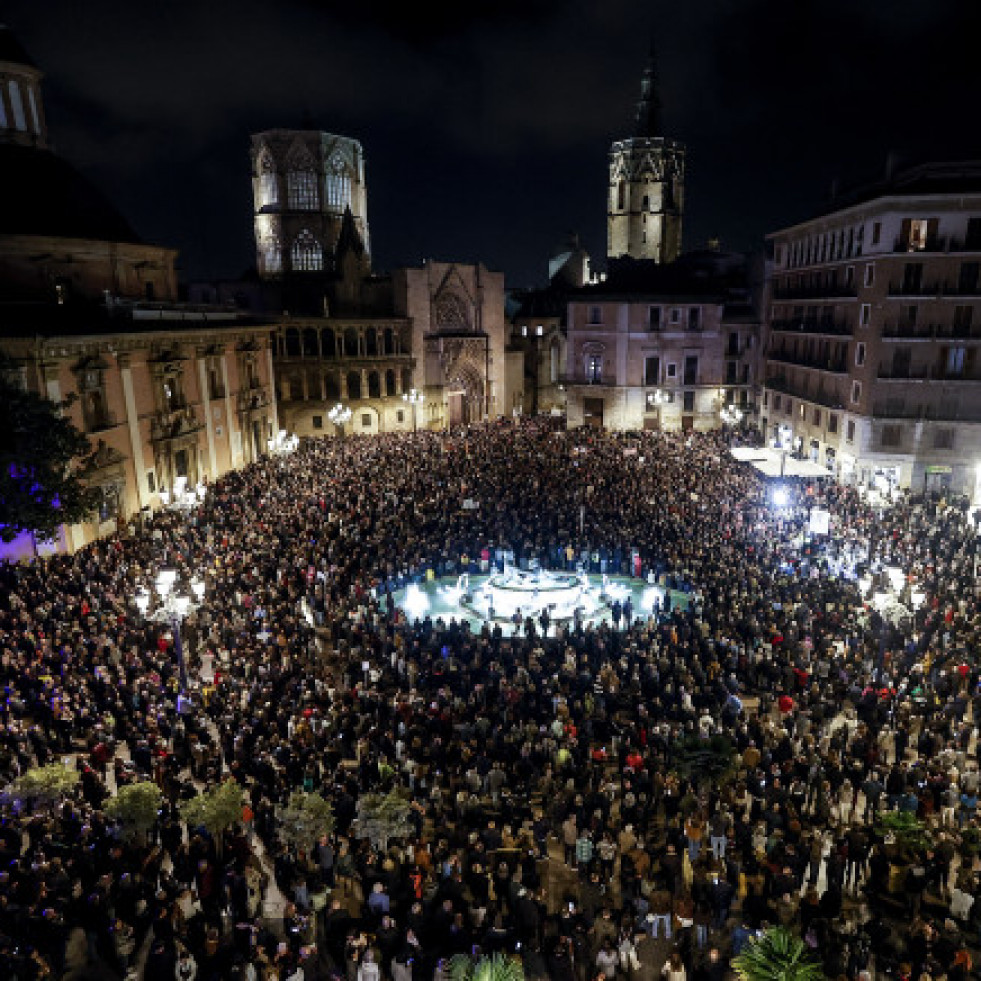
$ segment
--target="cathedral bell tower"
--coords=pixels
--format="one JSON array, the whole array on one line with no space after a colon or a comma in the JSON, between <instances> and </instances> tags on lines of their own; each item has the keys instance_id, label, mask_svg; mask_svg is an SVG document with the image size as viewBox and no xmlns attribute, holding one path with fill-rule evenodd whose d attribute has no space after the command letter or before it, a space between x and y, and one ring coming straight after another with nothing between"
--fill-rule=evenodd
<instances>
[{"instance_id":1,"label":"cathedral bell tower","mask_svg":"<svg viewBox=\"0 0 981 981\"><path fill-rule=\"evenodd\" d=\"M628 257L666 263L674 261L681 252L684 194L685 145L662 135L654 53L652 48L641 86L641 98L638 102L633 137L613 142L610 153L608 212L608 258Z\"/></svg>"}]
</instances>

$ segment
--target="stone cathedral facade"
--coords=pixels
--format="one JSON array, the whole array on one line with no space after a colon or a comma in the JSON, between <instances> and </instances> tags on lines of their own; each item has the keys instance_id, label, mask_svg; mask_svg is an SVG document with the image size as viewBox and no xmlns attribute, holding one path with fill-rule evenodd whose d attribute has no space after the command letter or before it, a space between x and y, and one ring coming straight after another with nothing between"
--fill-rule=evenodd
<instances>
[{"instance_id":1,"label":"stone cathedral facade","mask_svg":"<svg viewBox=\"0 0 981 981\"><path fill-rule=\"evenodd\" d=\"M637 107L633 136L613 142L610 153L608 204L608 258L613 259L626 257L672 263L681 253L686 149L683 143L666 137L662 133L653 52L643 75L641 97Z\"/></svg>"}]
</instances>

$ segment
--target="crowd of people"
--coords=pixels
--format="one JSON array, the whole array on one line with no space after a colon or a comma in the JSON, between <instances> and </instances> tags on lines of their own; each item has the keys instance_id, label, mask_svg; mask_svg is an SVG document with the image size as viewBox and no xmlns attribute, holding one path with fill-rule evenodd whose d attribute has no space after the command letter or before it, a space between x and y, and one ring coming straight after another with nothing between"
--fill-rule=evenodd
<instances>
[{"instance_id":1,"label":"crowd of people","mask_svg":"<svg viewBox=\"0 0 981 981\"><path fill-rule=\"evenodd\" d=\"M220 479L192 514L167 512L71 555L0 568L0 775L6 784L33 768L64 759L81 773L75 791L33 808L8 793L0 802L0 975L11 978L74 977L274 981L426 981L447 976L453 956L516 958L528 979L723 979L752 938L778 925L800 937L830 977L969 978L980 937L977 719L981 716L975 526L966 500L905 493L884 509L829 479L791 488L786 507L775 508L765 481L729 456L722 434L566 432L549 419L437 432L306 442L292 457L267 459ZM516 565L645 578L664 587L658 605L599 623L483 624L407 616L399 601L407 584L486 570L506 557ZM169 630L140 616L132 597L164 567L206 579L206 599L182 631L191 678L190 705L178 712L180 679ZM230 779L244 790L243 818L223 835L185 823L179 803ZM154 780L165 802L145 837L125 836L104 808L118 786ZM305 852L283 830L283 807L295 789L318 793L333 806L334 827ZM358 805L371 793L403 795L408 821L386 842L366 833ZM887 565L905 575L886 616L875 608ZM832 515L828 536L810 536L807 516L817 507Z\"/></svg>"}]
</instances>

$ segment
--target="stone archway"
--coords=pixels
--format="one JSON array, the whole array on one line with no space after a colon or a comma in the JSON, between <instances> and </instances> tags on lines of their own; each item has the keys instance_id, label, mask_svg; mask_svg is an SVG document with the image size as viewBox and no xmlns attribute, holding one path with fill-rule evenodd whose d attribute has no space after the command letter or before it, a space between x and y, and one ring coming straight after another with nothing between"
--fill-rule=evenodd
<instances>
[{"instance_id":1,"label":"stone archway","mask_svg":"<svg viewBox=\"0 0 981 981\"><path fill-rule=\"evenodd\" d=\"M485 384L481 373L475 365L466 362L456 364L446 386L447 394L447 420L450 427L482 421L484 417L485 393Z\"/></svg>"}]
</instances>

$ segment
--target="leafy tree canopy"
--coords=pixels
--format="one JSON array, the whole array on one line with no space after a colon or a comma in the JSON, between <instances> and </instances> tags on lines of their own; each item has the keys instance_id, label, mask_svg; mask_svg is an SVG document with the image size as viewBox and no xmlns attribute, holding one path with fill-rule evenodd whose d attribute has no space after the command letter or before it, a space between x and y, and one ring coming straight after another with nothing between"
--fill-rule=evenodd
<instances>
[{"instance_id":1,"label":"leafy tree canopy","mask_svg":"<svg viewBox=\"0 0 981 981\"><path fill-rule=\"evenodd\" d=\"M101 491L86 484L85 476L92 470L93 454L87 437L76 428L64 412L76 397L57 403L20 387L14 377L11 361L0 353L0 513L3 523L0 527L0 539L8 543L24 532L33 532L41 539L52 539L61 524L84 521L98 508Z\"/></svg>"}]
</instances>

